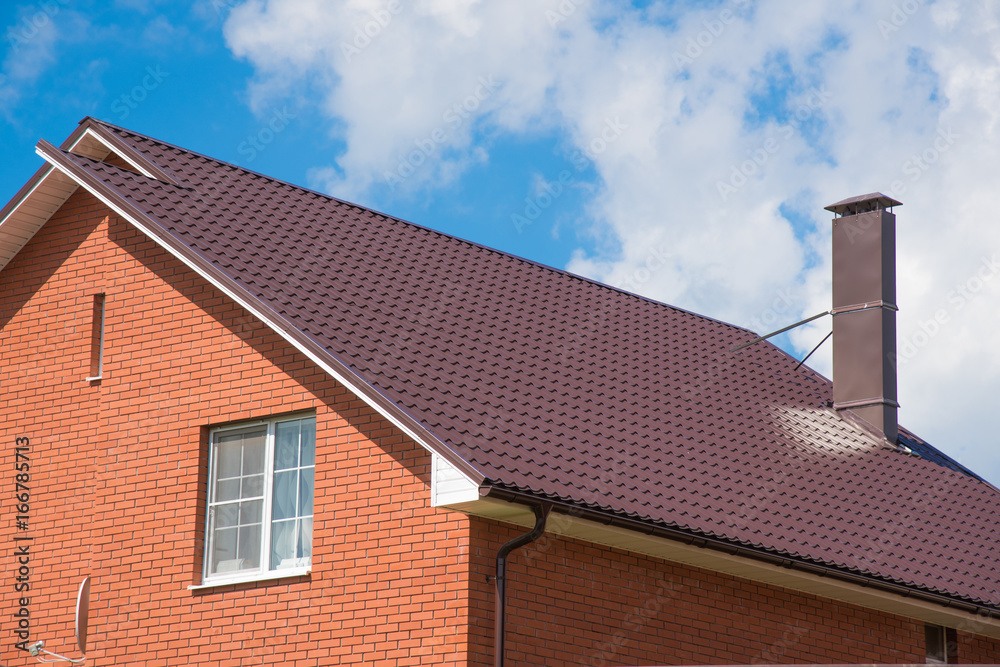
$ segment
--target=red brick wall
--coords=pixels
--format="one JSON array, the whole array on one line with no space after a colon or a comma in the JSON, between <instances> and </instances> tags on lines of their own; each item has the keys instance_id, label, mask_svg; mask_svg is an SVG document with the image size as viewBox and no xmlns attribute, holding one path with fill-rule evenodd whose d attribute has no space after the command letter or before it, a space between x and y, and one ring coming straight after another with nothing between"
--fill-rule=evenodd
<instances>
[{"instance_id":1,"label":"red brick wall","mask_svg":"<svg viewBox=\"0 0 1000 667\"><path fill-rule=\"evenodd\" d=\"M16 648L14 536L30 536L31 640L44 639L48 649L78 657L72 643L75 594L84 574L92 575L90 665L467 664L467 518L427 506L430 456L224 296L90 197L77 192L0 275L0 435L2 462L4 567L0 572L0 658L4 665L38 664ZM209 426L305 409L317 412L317 455L313 569L310 576L192 591L187 586L200 583ZM30 528L19 534L14 525L14 437L30 437ZM89 385L93 294L107 293L105 380Z\"/></svg>"},{"instance_id":2,"label":"red brick wall","mask_svg":"<svg viewBox=\"0 0 1000 667\"><path fill-rule=\"evenodd\" d=\"M75 591L85 573L93 576L90 665L289 664L492 665L492 585L487 583L498 545L522 530L428 507L429 455L232 302L87 195L77 193L0 275L0 442L4 444L0 539L9 553L15 537L31 537L31 639L76 658L71 642ZM837 661L922 662L923 625L903 619L572 540L552 539L514 554L510 569L509 665L563 665ZM187 587L200 582L209 426L301 410L315 410L318 433L313 572L303 577L190 591ZM0 658L4 665L37 664L16 649L16 562L11 554L0 572ZM30 530L14 525L14 438L30 437ZM92 295L107 293L105 380L89 385ZM963 662L1000 662L999 642L960 632L958 651Z\"/></svg>"},{"instance_id":3,"label":"red brick wall","mask_svg":"<svg viewBox=\"0 0 1000 667\"><path fill-rule=\"evenodd\" d=\"M967 628L958 630L956 644L953 653L956 663L975 664L984 664L989 663L996 664L1000 663L1000 641L975 635L975 624L971 622Z\"/></svg>"},{"instance_id":4,"label":"red brick wall","mask_svg":"<svg viewBox=\"0 0 1000 667\"><path fill-rule=\"evenodd\" d=\"M925 659L924 623L793 591L575 540L549 536L512 554L508 567L507 660L514 665L543 665L550 667L625 665L813 663L922 663ZM472 633L470 639L471 665L492 666L494 609L493 585L485 580L495 569L495 555L501 544L526 530L477 517L472 524ZM963 662L1000 663L1000 642L959 632L958 657Z\"/></svg>"}]
</instances>

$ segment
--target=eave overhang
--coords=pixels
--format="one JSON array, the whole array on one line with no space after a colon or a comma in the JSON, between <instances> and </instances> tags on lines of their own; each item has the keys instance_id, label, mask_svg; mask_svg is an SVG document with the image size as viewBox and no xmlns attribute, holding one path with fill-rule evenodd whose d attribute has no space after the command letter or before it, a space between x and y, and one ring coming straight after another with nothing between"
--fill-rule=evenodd
<instances>
[{"instance_id":1,"label":"eave overhang","mask_svg":"<svg viewBox=\"0 0 1000 667\"><path fill-rule=\"evenodd\" d=\"M815 562L751 547L602 510L582 506L484 483L479 490L480 498L444 506L469 514L530 528L534 522L531 505L545 503L552 506L547 532L726 574L958 629L971 633L1000 639L1000 609L970 601Z\"/></svg>"}]
</instances>

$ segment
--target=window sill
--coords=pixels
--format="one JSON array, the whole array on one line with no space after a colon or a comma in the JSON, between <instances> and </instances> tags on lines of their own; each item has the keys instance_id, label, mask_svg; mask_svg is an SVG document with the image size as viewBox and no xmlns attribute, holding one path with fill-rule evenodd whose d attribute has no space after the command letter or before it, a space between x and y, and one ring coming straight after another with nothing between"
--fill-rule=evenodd
<instances>
[{"instance_id":1,"label":"window sill","mask_svg":"<svg viewBox=\"0 0 1000 667\"><path fill-rule=\"evenodd\" d=\"M187 590L200 590L238 584L267 581L279 579L299 577L304 575L308 575L311 571L310 567L302 568L291 568L266 572L267 573L255 573L238 577L232 577L212 579L199 585L188 585Z\"/></svg>"}]
</instances>

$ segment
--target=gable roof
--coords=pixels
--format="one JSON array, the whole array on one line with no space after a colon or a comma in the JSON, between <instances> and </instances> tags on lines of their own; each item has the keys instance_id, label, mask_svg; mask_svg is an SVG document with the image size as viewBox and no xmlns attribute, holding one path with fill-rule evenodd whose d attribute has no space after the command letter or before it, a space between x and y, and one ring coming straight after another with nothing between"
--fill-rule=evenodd
<instances>
[{"instance_id":1,"label":"gable roof","mask_svg":"<svg viewBox=\"0 0 1000 667\"><path fill-rule=\"evenodd\" d=\"M113 138L115 153L140 170L132 171L41 141L37 150L61 174L68 175L246 307L425 446L444 457L487 493L550 500L634 523L843 572L1000 612L1000 491L903 429L899 448L833 411L831 383L766 341L734 354L731 348L757 338L754 333L294 186L90 118L81 127ZM0 215L0 243L8 222Z\"/></svg>"}]
</instances>

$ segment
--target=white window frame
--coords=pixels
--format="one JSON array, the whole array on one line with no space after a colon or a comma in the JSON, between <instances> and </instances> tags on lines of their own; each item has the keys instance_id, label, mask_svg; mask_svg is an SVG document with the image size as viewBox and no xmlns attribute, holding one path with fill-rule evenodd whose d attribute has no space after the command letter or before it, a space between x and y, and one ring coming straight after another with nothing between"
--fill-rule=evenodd
<instances>
[{"instance_id":1,"label":"white window frame","mask_svg":"<svg viewBox=\"0 0 1000 667\"><path fill-rule=\"evenodd\" d=\"M273 505L274 455L276 424L311 418L315 421L315 413L302 413L267 419L235 423L215 428L210 431L208 484L205 507L204 525L202 586L188 586L192 589L238 583L299 576L310 573L312 565L311 554L306 564L277 569L271 568L268 563L271 549L271 521ZM215 451L216 439L219 434L250 429L263 426L268 427L265 442L260 564L256 570L241 570L233 573L209 574L213 538L211 516L214 500L216 455ZM315 512L315 496L312 503Z\"/></svg>"}]
</instances>

